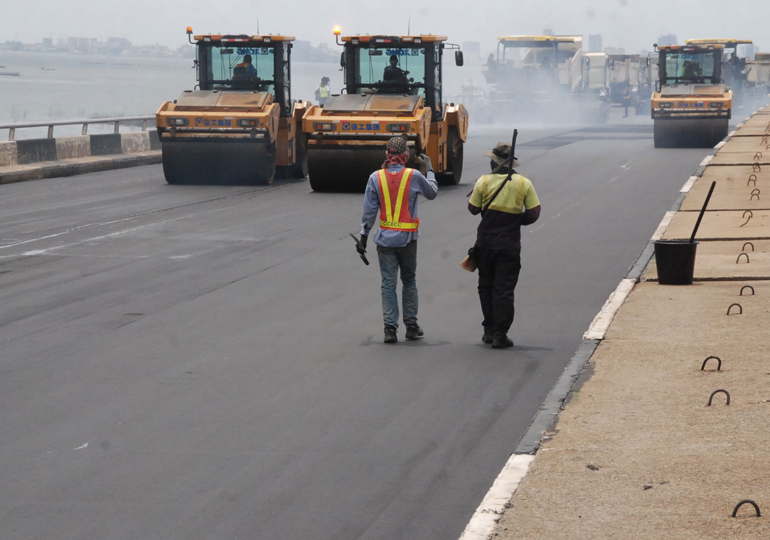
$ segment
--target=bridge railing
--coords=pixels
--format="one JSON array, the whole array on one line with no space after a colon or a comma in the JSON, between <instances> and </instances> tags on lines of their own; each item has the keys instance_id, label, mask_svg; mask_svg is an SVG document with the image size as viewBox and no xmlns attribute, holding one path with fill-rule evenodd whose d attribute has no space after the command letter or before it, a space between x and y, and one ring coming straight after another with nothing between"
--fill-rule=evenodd
<instances>
[{"instance_id":1,"label":"bridge railing","mask_svg":"<svg viewBox=\"0 0 770 540\"><path fill-rule=\"evenodd\" d=\"M54 138L54 126L69 126L82 125L81 135L87 135L89 125L96 124L114 124L114 134L120 133L120 127L121 123L125 125L139 125L141 122L141 131L147 131L148 122L155 121L155 116L135 116L131 117L120 117L77 120L21 123L0 124L0 130L9 129L8 141L14 141L17 129L48 127L47 138Z\"/></svg>"}]
</instances>

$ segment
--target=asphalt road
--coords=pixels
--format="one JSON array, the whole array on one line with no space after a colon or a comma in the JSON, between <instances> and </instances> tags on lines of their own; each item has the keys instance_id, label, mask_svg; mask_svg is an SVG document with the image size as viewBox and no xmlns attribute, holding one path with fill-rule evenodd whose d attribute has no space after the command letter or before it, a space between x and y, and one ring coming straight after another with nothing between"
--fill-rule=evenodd
<instances>
[{"instance_id":1,"label":"asphalt road","mask_svg":"<svg viewBox=\"0 0 770 540\"><path fill-rule=\"evenodd\" d=\"M307 182L278 182L267 188L167 186L159 165L0 187L0 538L113 539L457 539L580 342L583 332L627 271L708 150L653 150L651 125L640 122L595 129L520 127L520 172L533 180L542 203L542 218L523 233L523 268L516 296L515 350L496 351L483 346L475 278L458 267L474 236L477 219L466 211L466 196L474 179L489 169L482 152L511 137L507 128L475 128L466 147L464 184L441 190L436 201L421 202L418 281L424 341L383 345L377 262L366 268L357 257L348 234L360 228L361 195L312 193Z\"/></svg>"}]
</instances>

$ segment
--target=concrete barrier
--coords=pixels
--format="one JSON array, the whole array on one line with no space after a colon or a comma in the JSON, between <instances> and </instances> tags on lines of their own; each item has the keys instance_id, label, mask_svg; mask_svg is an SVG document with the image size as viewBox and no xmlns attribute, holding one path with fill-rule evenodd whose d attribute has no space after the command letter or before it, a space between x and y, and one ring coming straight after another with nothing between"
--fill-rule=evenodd
<instances>
[{"instance_id":1,"label":"concrete barrier","mask_svg":"<svg viewBox=\"0 0 770 540\"><path fill-rule=\"evenodd\" d=\"M156 130L116 134L105 134L0 142L0 184L22 181L71 175L115 169L133 166L160 163L161 159L160 152L161 146Z\"/></svg>"},{"instance_id":2,"label":"concrete barrier","mask_svg":"<svg viewBox=\"0 0 770 540\"><path fill-rule=\"evenodd\" d=\"M0 167L18 165L17 156L17 148L15 142L0 142Z\"/></svg>"},{"instance_id":3,"label":"concrete barrier","mask_svg":"<svg viewBox=\"0 0 770 540\"><path fill-rule=\"evenodd\" d=\"M126 135L122 134L108 134L104 135L91 135L91 156L100 156L123 153L122 144L122 138Z\"/></svg>"},{"instance_id":4,"label":"concrete barrier","mask_svg":"<svg viewBox=\"0 0 770 540\"><path fill-rule=\"evenodd\" d=\"M56 139L32 139L28 140L16 141L17 155L17 161L19 165L47 161L53 161L57 160L56 147Z\"/></svg>"},{"instance_id":5,"label":"concrete barrier","mask_svg":"<svg viewBox=\"0 0 770 540\"><path fill-rule=\"evenodd\" d=\"M121 135L121 143L122 153L128 154L133 153L150 151L151 149L149 132L141 132L137 133L129 133Z\"/></svg>"},{"instance_id":6,"label":"concrete barrier","mask_svg":"<svg viewBox=\"0 0 770 540\"><path fill-rule=\"evenodd\" d=\"M54 139L56 143L57 160L87 157L91 155L91 143L90 136L77 136L73 137L63 137Z\"/></svg>"}]
</instances>

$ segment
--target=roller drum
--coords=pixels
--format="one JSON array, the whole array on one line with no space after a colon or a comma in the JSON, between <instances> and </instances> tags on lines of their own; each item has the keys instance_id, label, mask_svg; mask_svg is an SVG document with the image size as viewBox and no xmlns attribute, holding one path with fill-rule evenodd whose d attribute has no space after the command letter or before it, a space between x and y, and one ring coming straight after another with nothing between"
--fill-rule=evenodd
<instances>
[{"instance_id":1,"label":"roller drum","mask_svg":"<svg viewBox=\"0 0 770 540\"><path fill-rule=\"evenodd\" d=\"M654 144L656 148L712 148L728 135L729 127L729 121L725 118L694 118L690 119L654 119Z\"/></svg>"},{"instance_id":2,"label":"roller drum","mask_svg":"<svg viewBox=\"0 0 770 540\"><path fill-rule=\"evenodd\" d=\"M219 140L203 141L170 141L162 143L162 159L165 178L169 184L224 185L264 185L272 183L275 173L275 152L271 145L260 142L235 142Z\"/></svg>"},{"instance_id":3,"label":"roller drum","mask_svg":"<svg viewBox=\"0 0 770 540\"><path fill-rule=\"evenodd\" d=\"M310 183L313 190L319 192L364 192L369 178L371 174L381 168L385 159L385 144L375 147L360 146L356 147L332 147L310 148L308 154L308 170Z\"/></svg>"}]
</instances>

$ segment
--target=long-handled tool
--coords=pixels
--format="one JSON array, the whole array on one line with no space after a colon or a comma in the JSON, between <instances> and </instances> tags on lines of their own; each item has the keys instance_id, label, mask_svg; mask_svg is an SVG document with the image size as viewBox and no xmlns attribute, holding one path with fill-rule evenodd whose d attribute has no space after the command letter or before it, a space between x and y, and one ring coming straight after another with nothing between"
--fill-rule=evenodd
<instances>
[{"instance_id":1,"label":"long-handled tool","mask_svg":"<svg viewBox=\"0 0 770 540\"><path fill-rule=\"evenodd\" d=\"M365 249L363 245L360 240L356 236L349 232L350 236L354 239L357 248L360 248L359 253L359 255L361 259L367 266L370 264L365 254L364 255Z\"/></svg>"}]
</instances>

